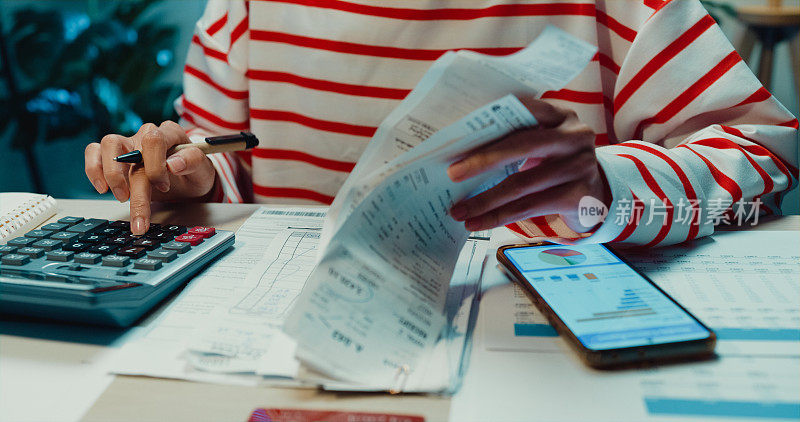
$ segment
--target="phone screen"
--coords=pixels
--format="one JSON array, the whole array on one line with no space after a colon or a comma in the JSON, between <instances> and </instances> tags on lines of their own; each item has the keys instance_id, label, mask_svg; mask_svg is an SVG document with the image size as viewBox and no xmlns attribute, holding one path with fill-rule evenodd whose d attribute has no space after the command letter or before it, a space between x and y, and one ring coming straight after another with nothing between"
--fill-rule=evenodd
<instances>
[{"instance_id":1,"label":"phone screen","mask_svg":"<svg viewBox=\"0 0 800 422\"><path fill-rule=\"evenodd\" d=\"M504 249L505 255L584 346L591 350L603 350L704 339L711 335L707 329L653 285L601 244L574 246L546 245Z\"/></svg>"}]
</instances>

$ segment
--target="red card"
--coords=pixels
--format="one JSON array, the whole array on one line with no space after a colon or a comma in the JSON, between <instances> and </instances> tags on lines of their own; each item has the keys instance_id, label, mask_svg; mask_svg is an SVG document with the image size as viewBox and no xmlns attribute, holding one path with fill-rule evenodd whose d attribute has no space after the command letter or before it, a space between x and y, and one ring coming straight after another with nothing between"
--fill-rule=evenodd
<instances>
[{"instance_id":1,"label":"red card","mask_svg":"<svg viewBox=\"0 0 800 422\"><path fill-rule=\"evenodd\" d=\"M328 410L283 409L269 408L271 409L260 408L253 411L249 418L248 422L425 422L424 417L412 415L393 414L371 413Z\"/></svg>"}]
</instances>

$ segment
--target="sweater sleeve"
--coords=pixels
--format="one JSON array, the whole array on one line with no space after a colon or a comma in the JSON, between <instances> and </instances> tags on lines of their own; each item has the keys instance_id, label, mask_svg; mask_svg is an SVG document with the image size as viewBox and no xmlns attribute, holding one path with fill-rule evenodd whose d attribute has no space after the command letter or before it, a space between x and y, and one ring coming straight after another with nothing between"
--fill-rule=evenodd
<instances>
[{"instance_id":1,"label":"sweater sleeve","mask_svg":"<svg viewBox=\"0 0 800 422\"><path fill-rule=\"evenodd\" d=\"M184 69L183 82L184 93L175 102L176 109L181 118L181 124L193 142L202 142L206 137L224 135L249 130L249 114L247 69L248 47L248 7L245 1L231 1L209 0L203 15L197 22ZM248 153L219 153L208 155L217 173L221 191L216 199L222 202L242 203L252 201L252 192L248 164Z\"/></svg>"},{"instance_id":2,"label":"sweater sleeve","mask_svg":"<svg viewBox=\"0 0 800 422\"><path fill-rule=\"evenodd\" d=\"M651 246L669 245L711 234L718 223L755 224L759 214L779 213L783 193L797 185L798 122L759 82L699 2L683 0L665 3L641 26L621 66L614 93L613 126L616 138L625 142L597 148L596 155L612 192L612 203L605 220L590 236L584 237L565 228L558 230L558 218L552 218L550 238L579 242L612 242ZM516 224L519 233L529 236L538 234L527 221Z\"/></svg>"}]
</instances>

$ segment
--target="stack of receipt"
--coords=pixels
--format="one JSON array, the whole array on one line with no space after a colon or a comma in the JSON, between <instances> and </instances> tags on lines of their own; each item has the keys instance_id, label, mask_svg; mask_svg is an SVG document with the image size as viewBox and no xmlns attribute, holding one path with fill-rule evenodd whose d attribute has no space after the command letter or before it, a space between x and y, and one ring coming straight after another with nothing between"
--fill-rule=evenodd
<instances>
[{"instance_id":1,"label":"stack of receipt","mask_svg":"<svg viewBox=\"0 0 800 422\"><path fill-rule=\"evenodd\" d=\"M337 390L385 390L415 392L456 392L466 367L481 280L488 243L488 233L472 234L447 214L454 202L492 186L517 169L518 163L457 184L447 178L446 167L465 153L520 128L535 126L537 122L516 96L539 97L544 91L560 89L583 70L595 54L596 48L554 27L547 27L531 45L512 56L492 57L468 51L449 52L436 61L408 97L384 120L329 210L319 207L261 207L237 230L234 250L199 275L159 316L130 334L114 367L114 373L244 385L320 386Z\"/></svg>"},{"instance_id":2,"label":"stack of receipt","mask_svg":"<svg viewBox=\"0 0 800 422\"><path fill-rule=\"evenodd\" d=\"M469 235L464 226L447 215L453 203L488 189L516 170L521 163L484 173L461 183L453 183L446 174L447 167L469 151L523 128L535 126L537 121L515 95L537 97L547 90L559 90L584 69L597 49L554 27L548 27L528 48L508 57L491 57L467 51L451 52L439 58L408 97L381 124L361 159L334 201L322 235L320 260L283 327L297 343L297 356L305 368L347 382L385 390L428 391L439 388L429 374L439 366L436 350L447 324L445 310L450 282L459 254Z\"/></svg>"}]
</instances>

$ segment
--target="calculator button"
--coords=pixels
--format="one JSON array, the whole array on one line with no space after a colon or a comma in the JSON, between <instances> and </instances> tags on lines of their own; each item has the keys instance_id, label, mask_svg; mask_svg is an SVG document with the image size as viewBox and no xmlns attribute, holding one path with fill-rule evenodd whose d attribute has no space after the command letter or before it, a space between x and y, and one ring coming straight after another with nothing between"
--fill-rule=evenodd
<instances>
[{"instance_id":1,"label":"calculator button","mask_svg":"<svg viewBox=\"0 0 800 422\"><path fill-rule=\"evenodd\" d=\"M106 225L108 222L107 220L97 219L89 219L82 222L67 228L66 231L70 232L81 233L87 233L97 229Z\"/></svg>"},{"instance_id":2,"label":"calculator button","mask_svg":"<svg viewBox=\"0 0 800 422\"><path fill-rule=\"evenodd\" d=\"M121 220L115 220L117 221L113 221L109 222L109 227L111 227L121 229L130 228L130 222Z\"/></svg>"},{"instance_id":3,"label":"calculator button","mask_svg":"<svg viewBox=\"0 0 800 422\"><path fill-rule=\"evenodd\" d=\"M187 231L186 227L178 225L164 225L166 226L162 226L162 231L170 233L176 236L184 233Z\"/></svg>"},{"instance_id":4,"label":"calculator button","mask_svg":"<svg viewBox=\"0 0 800 422\"><path fill-rule=\"evenodd\" d=\"M53 251L47 252L46 257L47 261L51 261L66 262L71 260L75 253L69 251L59 250Z\"/></svg>"},{"instance_id":5,"label":"calculator button","mask_svg":"<svg viewBox=\"0 0 800 422\"><path fill-rule=\"evenodd\" d=\"M73 263L69 265L68 268L71 271L83 271L89 269L88 267L85 267L81 265L78 263Z\"/></svg>"},{"instance_id":6,"label":"calculator button","mask_svg":"<svg viewBox=\"0 0 800 422\"><path fill-rule=\"evenodd\" d=\"M96 264L101 261L102 255L96 253L84 252L77 254L74 258L75 262L79 263L88 264Z\"/></svg>"},{"instance_id":7,"label":"calculator button","mask_svg":"<svg viewBox=\"0 0 800 422\"><path fill-rule=\"evenodd\" d=\"M69 225L60 223L51 223L45 225L41 227L41 230L52 231L60 231L65 229L70 226Z\"/></svg>"},{"instance_id":8,"label":"calculator button","mask_svg":"<svg viewBox=\"0 0 800 422\"><path fill-rule=\"evenodd\" d=\"M94 234L89 234L81 236L78 240L78 241L86 243L90 243L92 244L99 243L105 240L105 236Z\"/></svg>"},{"instance_id":9,"label":"calculator button","mask_svg":"<svg viewBox=\"0 0 800 422\"><path fill-rule=\"evenodd\" d=\"M69 243L65 243L62 249L67 251L80 252L86 249L90 246L90 244L82 242L67 242Z\"/></svg>"},{"instance_id":10,"label":"calculator button","mask_svg":"<svg viewBox=\"0 0 800 422\"><path fill-rule=\"evenodd\" d=\"M189 251L191 247L187 243L183 242L173 241L161 244L162 249L166 249L173 250L180 254Z\"/></svg>"},{"instance_id":11,"label":"calculator button","mask_svg":"<svg viewBox=\"0 0 800 422\"><path fill-rule=\"evenodd\" d=\"M98 234L103 235L107 237L118 235L122 230L123 229L112 227L106 227L94 233Z\"/></svg>"},{"instance_id":12,"label":"calculator button","mask_svg":"<svg viewBox=\"0 0 800 422\"><path fill-rule=\"evenodd\" d=\"M41 239L49 237L52 233L51 231L43 230L32 230L25 234L25 237Z\"/></svg>"},{"instance_id":13,"label":"calculator button","mask_svg":"<svg viewBox=\"0 0 800 422\"><path fill-rule=\"evenodd\" d=\"M123 267L127 266L130 262L130 258L123 256L114 255L110 255L102 258L102 265L104 266L119 267Z\"/></svg>"},{"instance_id":14,"label":"calculator button","mask_svg":"<svg viewBox=\"0 0 800 422\"><path fill-rule=\"evenodd\" d=\"M147 258L142 258L134 262L134 268L137 269L149 270L154 271L160 269L162 265L162 261L157 259Z\"/></svg>"},{"instance_id":15,"label":"calculator button","mask_svg":"<svg viewBox=\"0 0 800 422\"><path fill-rule=\"evenodd\" d=\"M148 232L145 236L150 239L159 242L165 242L173 240L174 234L167 232L159 231L157 232Z\"/></svg>"},{"instance_id":16,"label":"calculator button","mask_svg":"<svg viewBox=\"0 0 800 422\"><path fill-rule=\"evenodd\" d=\"M58 220L58 223L66 224L71 225L79 223L85 220L81 217L65 217Z\"/></svg>"},{"instance_id":17,"label":"calculator button","mask_svg":"<svg viewBox=\"0 0 800 422\"><path fill-rule=\"evenodd\" d=\"M2 246L0 246L0 255L8 254L13 253L18 249L12 246L4 245Z\"/></svg>"},{"instance_id":18,"label":"calculator button","mask_svg":"<svg viewBox=\"0 0 800 422\"><path fill-rule=\"evenodd\" d=\"M38 240L34 238L19 237L12 239L7 242L7 245L17 247L23 247L28 246L37 241Z\"/></svg>"},{"instance_id":19,"label":"calculator button","mask_svg":"<svg viewBox=\"0 0 800 422\"><path fill-rule=\"evenodd\" d=\"M147 249L147 250L151 250L156 249L159 245L161 243L154 240L146 238L140 238L133 242L132 246L143 247Z\"/></svg>"},{"instance_id":20,"label":"calculator button","mask_svg":"<svg viewBox=\"0 0 800 422\"><path fill-rule=\"evenodd\" d=\"M207 238L212 237L215 233L215 229L211 227L196 226L188 230L189 235L190 234L202 236L203 238Z\"/></svg>"},{"instance_id":21,"label":"calculator button","mask_svg":"<svg viewBox=\"0 0 800 422\"><path fill-rule=\"evenodd\" d=\"M19 266L27 264L30 260L29 256L18 254L8 254L0 258L0 263L5 264L3 265Z\"/></svg>"},{"instance_id":22,"label":"calculator button","mask_svg":"<svg viewBox=\"0 0 800 422\"><path fill-rule=\"evenodd\" d=\"M32 244L33 247L41 248L45 251L50 251L60 247L61 243L60 241L51 239L42 239Z\"/></svg>"},{"instance_id":23,"label":"calculator button","mask_svg":"<svg viewBox=\"0 0 800 422\"><path fill-rule=\"evenodd\" d=\"M186 233L188 234L183 234L179 236L175 237L175 241L182 242L183 242L193 245L191 246L195 246L197 245L203 241L203 237L199 235L195 235Z\"/></svg>"},{"instance_id":24,"label":"calculator button","mask_svg":"<svg viewBox=\"0 0 800 422\"><path fill-rule=\"evenodd\" d=\"M147 250L143 247L129 246L121 249L117 251L117 255L130 257L133 258L138 258L142 256Z\"/></svg>"},{"instance_id":25,"label":"calculator button","mask_svg":"<svg viewBox=\"0 0 800 422\"><path fill-rule=\"evenodd\" d=\"M137 239L137 237L130 235L121 235L113 237L107 239L105 243L121 246L126 245L131 242Z\"/></svg>"},{"instance_id":26,"label":"calculator button","mask_svg":"<svg viewBox=\"0 0 800 422\"><path fill-rule=\"evenodd\" d=\"M67 242L68 241L75 241L79 235L78 233L60 232L54 234L49 238Z\"/></svg>"},{"instance_id":27,"label":"calculator button","mask_svg":"<svg viewBox=\"0 0 800 422\"><path fill-rule=\"evenodd\" d=\"M89 247L88 252L100 254L104 256L112 253L116 251L119 247L115 245L102 244L96 245Z\"/></svg>"},{"instance_id":28,"label":"calculator button","mask_svg":"<svg viewBox=\"0 0 800 422\"><path fill-rule=\"evenodd\" d=\"M146 254L148 258L156 259L166 263L166 262L170 262L177 257L178 252L172 250L162 249L158 249L160 250L151 251Z\"/></svg>"},{"instance_id":29,"label":"calculator button","mask_svg":"<svg viewBox=\"0 0 800 422\"><path fill-rule=\"evenodd\" d=\"M43 256L44 252L44 249L40 248L32 247L24 247L17 250L17 254L26 255L32 258L37 258Z\"/></svg>"}]
</instances>

